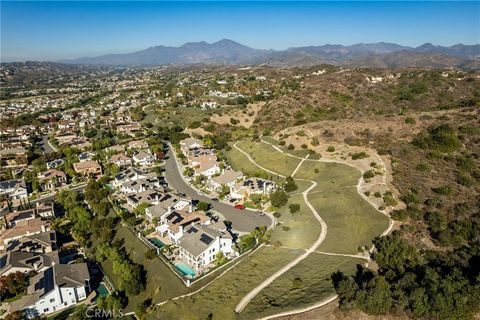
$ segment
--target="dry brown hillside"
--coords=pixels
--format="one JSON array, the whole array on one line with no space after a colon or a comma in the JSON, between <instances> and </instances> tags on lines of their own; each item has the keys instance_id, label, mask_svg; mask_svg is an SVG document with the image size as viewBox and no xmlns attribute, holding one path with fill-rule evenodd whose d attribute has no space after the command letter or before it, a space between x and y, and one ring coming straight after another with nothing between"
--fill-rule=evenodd
<instances>
[{"instance_id":1,"label":"dry brown hillside","mask_svg":"<svg viewBox=\"0 0 480 320\"><path fill-rule=\"evenodd\" d=\"M422 111L441 110L460 107L474 106L480 102L480 73L467 73L451 70L395 69L396 70L348 69L329 67L318 67L303 70L299 73L301 84L299 89L278 97L263 108L256 119L255 124L257 128L271 128L277 131L293 125L297 125L316 121L351 118L361 118L367 115L386 115L407 113L411 111Z\"/></svg>"}]
</instances>

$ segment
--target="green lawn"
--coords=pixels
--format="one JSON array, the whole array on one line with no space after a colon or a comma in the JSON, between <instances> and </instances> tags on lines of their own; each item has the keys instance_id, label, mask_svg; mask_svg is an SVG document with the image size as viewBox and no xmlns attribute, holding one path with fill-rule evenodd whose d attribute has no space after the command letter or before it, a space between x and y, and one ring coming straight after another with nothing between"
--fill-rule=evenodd
<instances>
[{"instance_id":1,"label":"green lawn","mask_svg":"<svg viewBox=\"0 0 480 320\"><path fill-rule=\"evenodd\" d=\"M310 192L319 191L330 190L348 186L356 186L361 175L360 171L355 168L339 163L328 163L310 160L306 160L299 169L295 175L295 178L299 178L313 180L317 183L317 187Z\"/></svg>"},{"instance_id":2,"label":"green lawn","mask_svg":"<svg viewBox=\"0 0 480 320\"><path fill-rule=\"evenodd\" d=\"M226 156L228 165L231 165L234 170L241 171L245 174L249 176L256 176L258 172L263 171L259 167L254 164L242 153L236 148L232 147L229 151L224 150L224 155ZM278 176L267 173L268 176L272 178L272 180L278 183L283 181L284 179Z\"/></svg>"},{"instance_id":3,"label":"green lawn","mask_svg":"<svg viewBox=\"0 0 480 320\"><path fill-rule=\"evenodd\" d=\"M278 173L282 175L287 176L291 175L301 160L297 158L291 157L280 152L270 145L263 143L257 143L249 141L244 141L239 142L237 146L247 153L260 165L268 169Z\"/></svg>"},{"instance_id":4,"label":"green lawn","mask_svg":"<svg viewBox=\"0 0 480 320\"><path fill-rule=\"evenodd\" d=\"M319 236L321 229L320 224L304 201L303 195L299 194L300 195L291 196L289 200L289 204L294 203L300 205L300 211L293 214L289 212L288 204L280 209L279 211L281 215L277 220L279 224L272 232L271 243L275 245L280 245L292 248L301 248L305 249L311 246Z\"/></svg>"},{"instance_id":5,"label":"green lawn","mask_svg":"<svg viewBox=\"0 0 480 320\"><path fill-rule=\"evenodd\" d=\"M328 229L326 238L317 250L322 251L340 253L356 253L359 246L369 246L372 244L371 240L382 233L388 227L388 218L375 209L358 194L356 188L350 188L338 190L309 194L308 197L309 201L315 208L327 225Z\"/></svg>"},{"instance_id":6,"label":"green lawn","mask_svg":"<svg viewBox=\"0 0 480 320\"><path fill-rule=\"evenodd\" d=\"M149 313L147 319L207 319L211 313L214 319L238 319L234 309L243 296L273 273L300 254L301 250L289 250L281 248L263 247L220 278L203 290L191 296L168 302L161 306L156 307L155 311Z\"/></svg>"},{"instance_id":7,"label":"green lawn","mask_svg":"<svg viewBox=\"0 0 480 320\"><path fill-rule=\"evenodd\" d=\"M335 293L330 277L333 272L340 270L349 274L355 273L356 265L364 262L363 260L348 257L330 256L313 253L304 260L277 279L250 302L241 314L241 319L256 319L265 316L311 305L321 301L329 297Z\"/></svg>"}]
</instances>

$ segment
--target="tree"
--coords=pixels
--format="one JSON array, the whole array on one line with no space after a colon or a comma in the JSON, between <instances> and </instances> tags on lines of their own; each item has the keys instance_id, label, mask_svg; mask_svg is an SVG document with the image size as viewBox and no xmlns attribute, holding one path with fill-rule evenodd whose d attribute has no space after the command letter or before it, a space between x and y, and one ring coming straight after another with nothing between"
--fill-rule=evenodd
<instances>
[{"instance_id":1,"label":"tree","mask_svg":"<svg viewBox=\"0 0 480 320\"><path fill-rule=\"evenodd\" d=\"M270 200L273 206L277 207L278 208L284 206L288 201L288 196L286 192L279 190L278 191L272 192L270 195Z\"/></svg>"},{"instance_id":2,"label":"tree","mask_svg":"<svg viewBox=\"0 0 480 320\"><path fill-rule=\"evenodd\" d=\"M298 188L297 184L296 184L294 179L290 176L288 176L283 186L284 190L288 193L292 192L298 189Z\"/></svg>"},{"instance_id":3,"label":"tree","mask_svg":"<svg viewBox=\"0 0 480 320\"><path fill-rule=\"evenodd\" d=\"M145 213L146 208L150 207L152 205L148 204L150 203L142 202L134 209L134 213L137 215L144 215Z\"/></svg>"},{"instance_id":4,"label":"tree","mask_svg":"<svg viewBox=\"0 0 480 320\"><path fill-rule=\"evenodd\" d=\"M293 204L293 203L289 205L289 207L290 213L294 214L300 210L300 205L298 204Z\"/></svg>"},{"instance_id":5,"label":"tree","mask_svg":"<svg viewBox=\"0 0 480 320\"><path fill-rule=\"evenodd\" d=\"M29 276L21 272L15 272L9 274L5 276L0 277L0 293L1 301L7 298L15 296L25 291L29 284Z\"/></svg>"},{"instance_id":6,"label":"tree","mask_svg":"<svg viewBox=\"0 0 480 320\"><path fill-rule=\"evenodd\" d=\"M393 302L390 289L390 285L383 276L377 276L367 282L365 286L362 290L357 291L356 295L357 305L362 309L367 312L371 314L384 314L388 312L392 306Z\"/></svg>"},{"instance_id":7,"label":"tree","mask_svg":"<svg viewBox=\"0 0 480 320\"><path fill-rule=\"evenodd\" d=\"M210 206L207 202L199 201L196 206L197 210L206 211L210 208Z\"/></svg>"}]
</instances>

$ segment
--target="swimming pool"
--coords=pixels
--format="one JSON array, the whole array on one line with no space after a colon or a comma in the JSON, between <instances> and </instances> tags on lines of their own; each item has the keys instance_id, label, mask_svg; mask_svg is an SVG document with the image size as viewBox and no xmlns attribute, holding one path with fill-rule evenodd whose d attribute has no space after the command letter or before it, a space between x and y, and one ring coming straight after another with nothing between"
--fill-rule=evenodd
<instances>
[{"instance_id":1,"label":"swimming pool","mask_svg":"<svg viewBox=\"0 0 480 320\"><path fill-rule=\"evenodd\" d=\"M175 264L175 266L184 276L188 276L193 277L196 275L195 271L189 266L183 262L179 262Z\"/></svg>"},{"instance_id":2,"label":"swimming pool","mask_svg":"<svg viewBox=\"0 0 480 320\"><path fill-rule=\"evenodd\" d=\"M102 283L101 282L96 290L97 296L97 298L102 297L106 297L109 293L109 291L103 282Z\"/></svg>"},{"instance_id":3,"label":"swimming pool","mask_svg":"<svg viewBox=\"0 0 480 320\"><path fill-rule=\"evenodd\" d=\"M161 248L166 245L163 242L157 238L151 238L149 239L156 247Z\"/></svg>"}]
</instances>

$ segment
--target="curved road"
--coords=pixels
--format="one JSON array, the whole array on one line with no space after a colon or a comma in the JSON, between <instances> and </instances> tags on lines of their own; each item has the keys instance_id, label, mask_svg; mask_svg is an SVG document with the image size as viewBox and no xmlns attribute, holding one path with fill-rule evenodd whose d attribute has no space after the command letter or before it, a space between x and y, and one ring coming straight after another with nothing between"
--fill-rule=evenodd
<instances>
[{"instance_id":1,"label":"curved road","mask_svg":"<svg viewBox=\"0 0 480 320\"><path fill-rule=\"evenodd\" d=\"M268 215L261 216L250 210L243 210L237 209L232 206L222 202L217 202L206 196L199 195L196 190L191 187L185 182L179 169L179 164L177 164L176 157L170 147L167 149L165 160L165 178L171 188L176 190L180 193L183 193L194 200L198 200L209 203L215 211L219 212L225 219L232 222L232 229L241 232L249 232L259 226L265 226L269 227L273 222Z\"/></svg>"}]
</instances>

